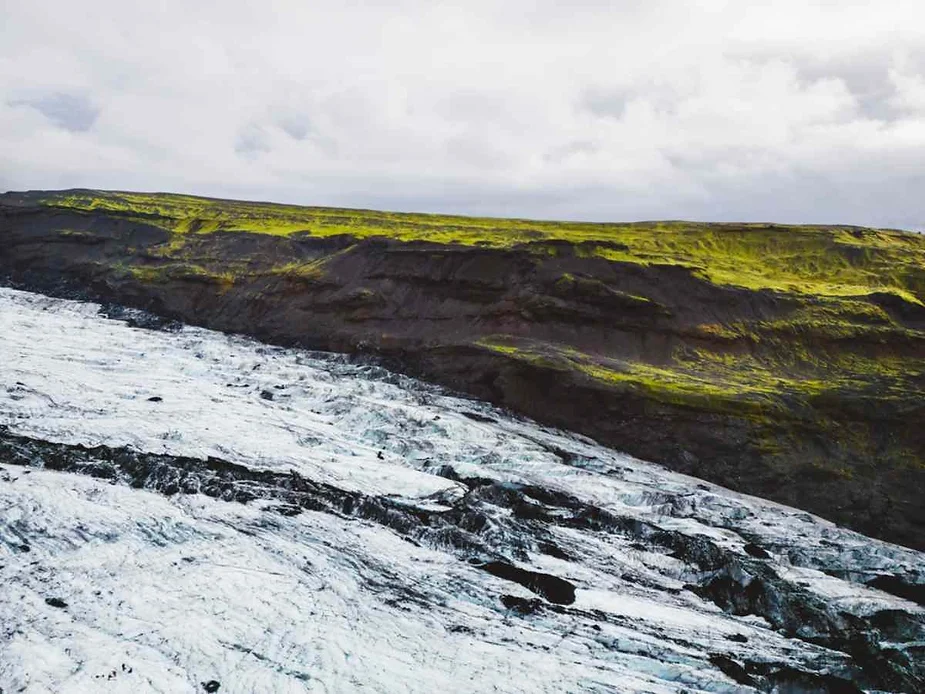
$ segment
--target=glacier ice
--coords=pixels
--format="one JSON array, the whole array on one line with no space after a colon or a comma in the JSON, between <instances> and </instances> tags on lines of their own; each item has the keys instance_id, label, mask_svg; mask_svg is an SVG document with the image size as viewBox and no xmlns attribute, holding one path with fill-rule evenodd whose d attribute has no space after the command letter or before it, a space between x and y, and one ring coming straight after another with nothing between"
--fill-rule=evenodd
<instances>
[{"instance_id":1,"label":"glacier ice","mask_svg":"<svg viewBox=\"0 0 925 694\"><path fill-rule=\"evenodd\" d=\"M99 306L0 288L0 691L223 692L572 692L825 691L830 688L900 689L922 681L925 613L918 602L925 579L923 554L862 536L798 510L734 493L388 371L347 357L277 347L201 329L147 330L101 316ZM901 587L890 594L871 585Z\"/></svg>"}]
</instances>

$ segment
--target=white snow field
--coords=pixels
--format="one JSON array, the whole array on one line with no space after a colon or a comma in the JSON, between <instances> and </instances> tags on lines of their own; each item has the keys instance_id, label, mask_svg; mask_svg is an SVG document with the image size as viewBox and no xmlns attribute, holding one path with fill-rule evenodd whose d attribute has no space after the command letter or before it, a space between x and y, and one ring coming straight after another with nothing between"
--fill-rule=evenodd
<instances>
[{"instance_id":1,"label":"white snow field","mask_svg":"<svg viewBox=\"0 0 925 694\"><path fill-rule=\"evenodd\" d=\"M925 646L925 612L919 604L864 585L883 576L916 588L925 582L925 556L842 529L807 513L725 490L410 379L336 356L279 348L202 329L146 330L100 316L97 305L0 288L0 438L5 442L0 454L0 692L689 692L822 691L854 680L864 689L890 689L888 676L877 684L839 639L856 627L915 665ZM186 470L178 488L133 482L114 450L146 454L146 464ZM236 471L221 495L196 486L230 466ZM297 488L320 484L311 503L286 487L290 479ZM85 462L98 459L113 475Z\"/></svg>"}]
</instances>

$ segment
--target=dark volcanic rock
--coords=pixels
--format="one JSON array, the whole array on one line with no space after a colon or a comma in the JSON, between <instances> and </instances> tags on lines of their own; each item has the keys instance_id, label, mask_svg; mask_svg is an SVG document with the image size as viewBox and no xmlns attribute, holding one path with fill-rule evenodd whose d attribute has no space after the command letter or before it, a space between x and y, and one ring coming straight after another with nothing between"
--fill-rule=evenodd
<instances>
[{"instance_id":1,"label":"dark volcanic rock","mask_svg":"<svg viewBox=\"0 0 925 694\"><path fill-rule=\"evenodd\" d=\"M501 600L502 604L507 608L519 614L524 615L531 614L538 611L542 608L542 602L538 599L527 599L509 595L502 595Z\"/></svg>"},{"instance_id":2,"label":"dark volcanic rock","mask_svg":"<svg viewBox=\"0 0 925 694\"><path fill-rule=\"evenodd\" d=\"M770 557L770 554L765 550L759 546L753 543L747 543L743 548L745 552L754 557L762 559L766 559Z\"/></svg>"},{"instance_id":3,"label":"dark volcanic rock","mask_svg":"<svg viewBox=\"0 0 925 694\"><path fill-rule=\"evenodd\" d=\"M558 604L572 604L575 600L575 586L566 580L546 574L522 569L503 562L490 562L479 566L484 570L500 578L518 583L535 593L540 594L551 602Z\"/></svg>"},{"instance_id":4,"label":"dark volcanic rock","mask_svg":"<svg viewBox=\"0 0 925 694\"><path fill-rule=\"evenodd\" d=\"M710 656L710 662L721 670L725 674L738 683L749 686L755 686L757 683L747 672L743 666L727 656L720 654L715 654Z\"/></svg>"}]
</instances>

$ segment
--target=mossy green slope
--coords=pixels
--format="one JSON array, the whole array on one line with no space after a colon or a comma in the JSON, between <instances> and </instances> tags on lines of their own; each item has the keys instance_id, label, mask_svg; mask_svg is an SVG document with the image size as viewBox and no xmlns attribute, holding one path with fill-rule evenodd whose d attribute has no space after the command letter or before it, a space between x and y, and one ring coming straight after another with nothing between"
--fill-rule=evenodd
<instances>
[{"instance_id":1,"label":"mossy green slope","mask_svg":"<svg viewBox=\"0 0 925 694\"><path fill-rule=\"evenodd\" d=\"M741 489L805 507L873 534L925 548L925 514L918 500L925 491L925 235L893 230L835 226L661 222L598 224L397 213L219 200L181 195L90 191L65 191L0 195L0 209L27 209L43 221L16 220L29 259L10 263L16 277L75 277L107 299L126 301L219 328L330 349L379 353L422 375L558 425L574 428L638 455ZM29 225L42 226L42 246L31 246Z\"/></svg>"},{"instance_id":2,"label":"mossy green slope","mask_svg":"<svg viewBox=\"0 0 925 694\"><path fill-rule=\"evenodd\" d=\"M712 224L688 222L646 222L615 224L556 222L388 212L219 200L185 195L94 191L78 192L70 191L44 195L41 204L78 211L115 213L157 225L175 234L243 231L284 236L299 233L320 237L343 235L364 238L381 236L397 240L482 246L500 248L529 243L536 252L555 252L557 248L542 241L563 241L581 246L581 252L620 262L679 265L712 282L756 289L769 289L823 296L850 296L884 291L921 306L925 291L925 244L920 236L895 230L763 224Z\"/></svg>"}]
</instances>

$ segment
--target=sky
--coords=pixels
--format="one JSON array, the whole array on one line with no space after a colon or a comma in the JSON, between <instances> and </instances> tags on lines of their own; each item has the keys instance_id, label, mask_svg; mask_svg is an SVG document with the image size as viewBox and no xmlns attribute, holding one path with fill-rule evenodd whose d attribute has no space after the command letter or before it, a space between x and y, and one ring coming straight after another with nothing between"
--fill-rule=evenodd
<instances>
[{"instance_id":1,"label":"sky","mask_svg":"<svg viewBox=\"0 0 925 694\"><path fill-rule=\"evenodd\" d=\"M0 190L92 188L178 192L294 203L518 217L607 221L670 219L856 224L925 230L925 4L919 0L838 1L546 0L242 1L0 0Z\"/></svg>"}]
</instances>

